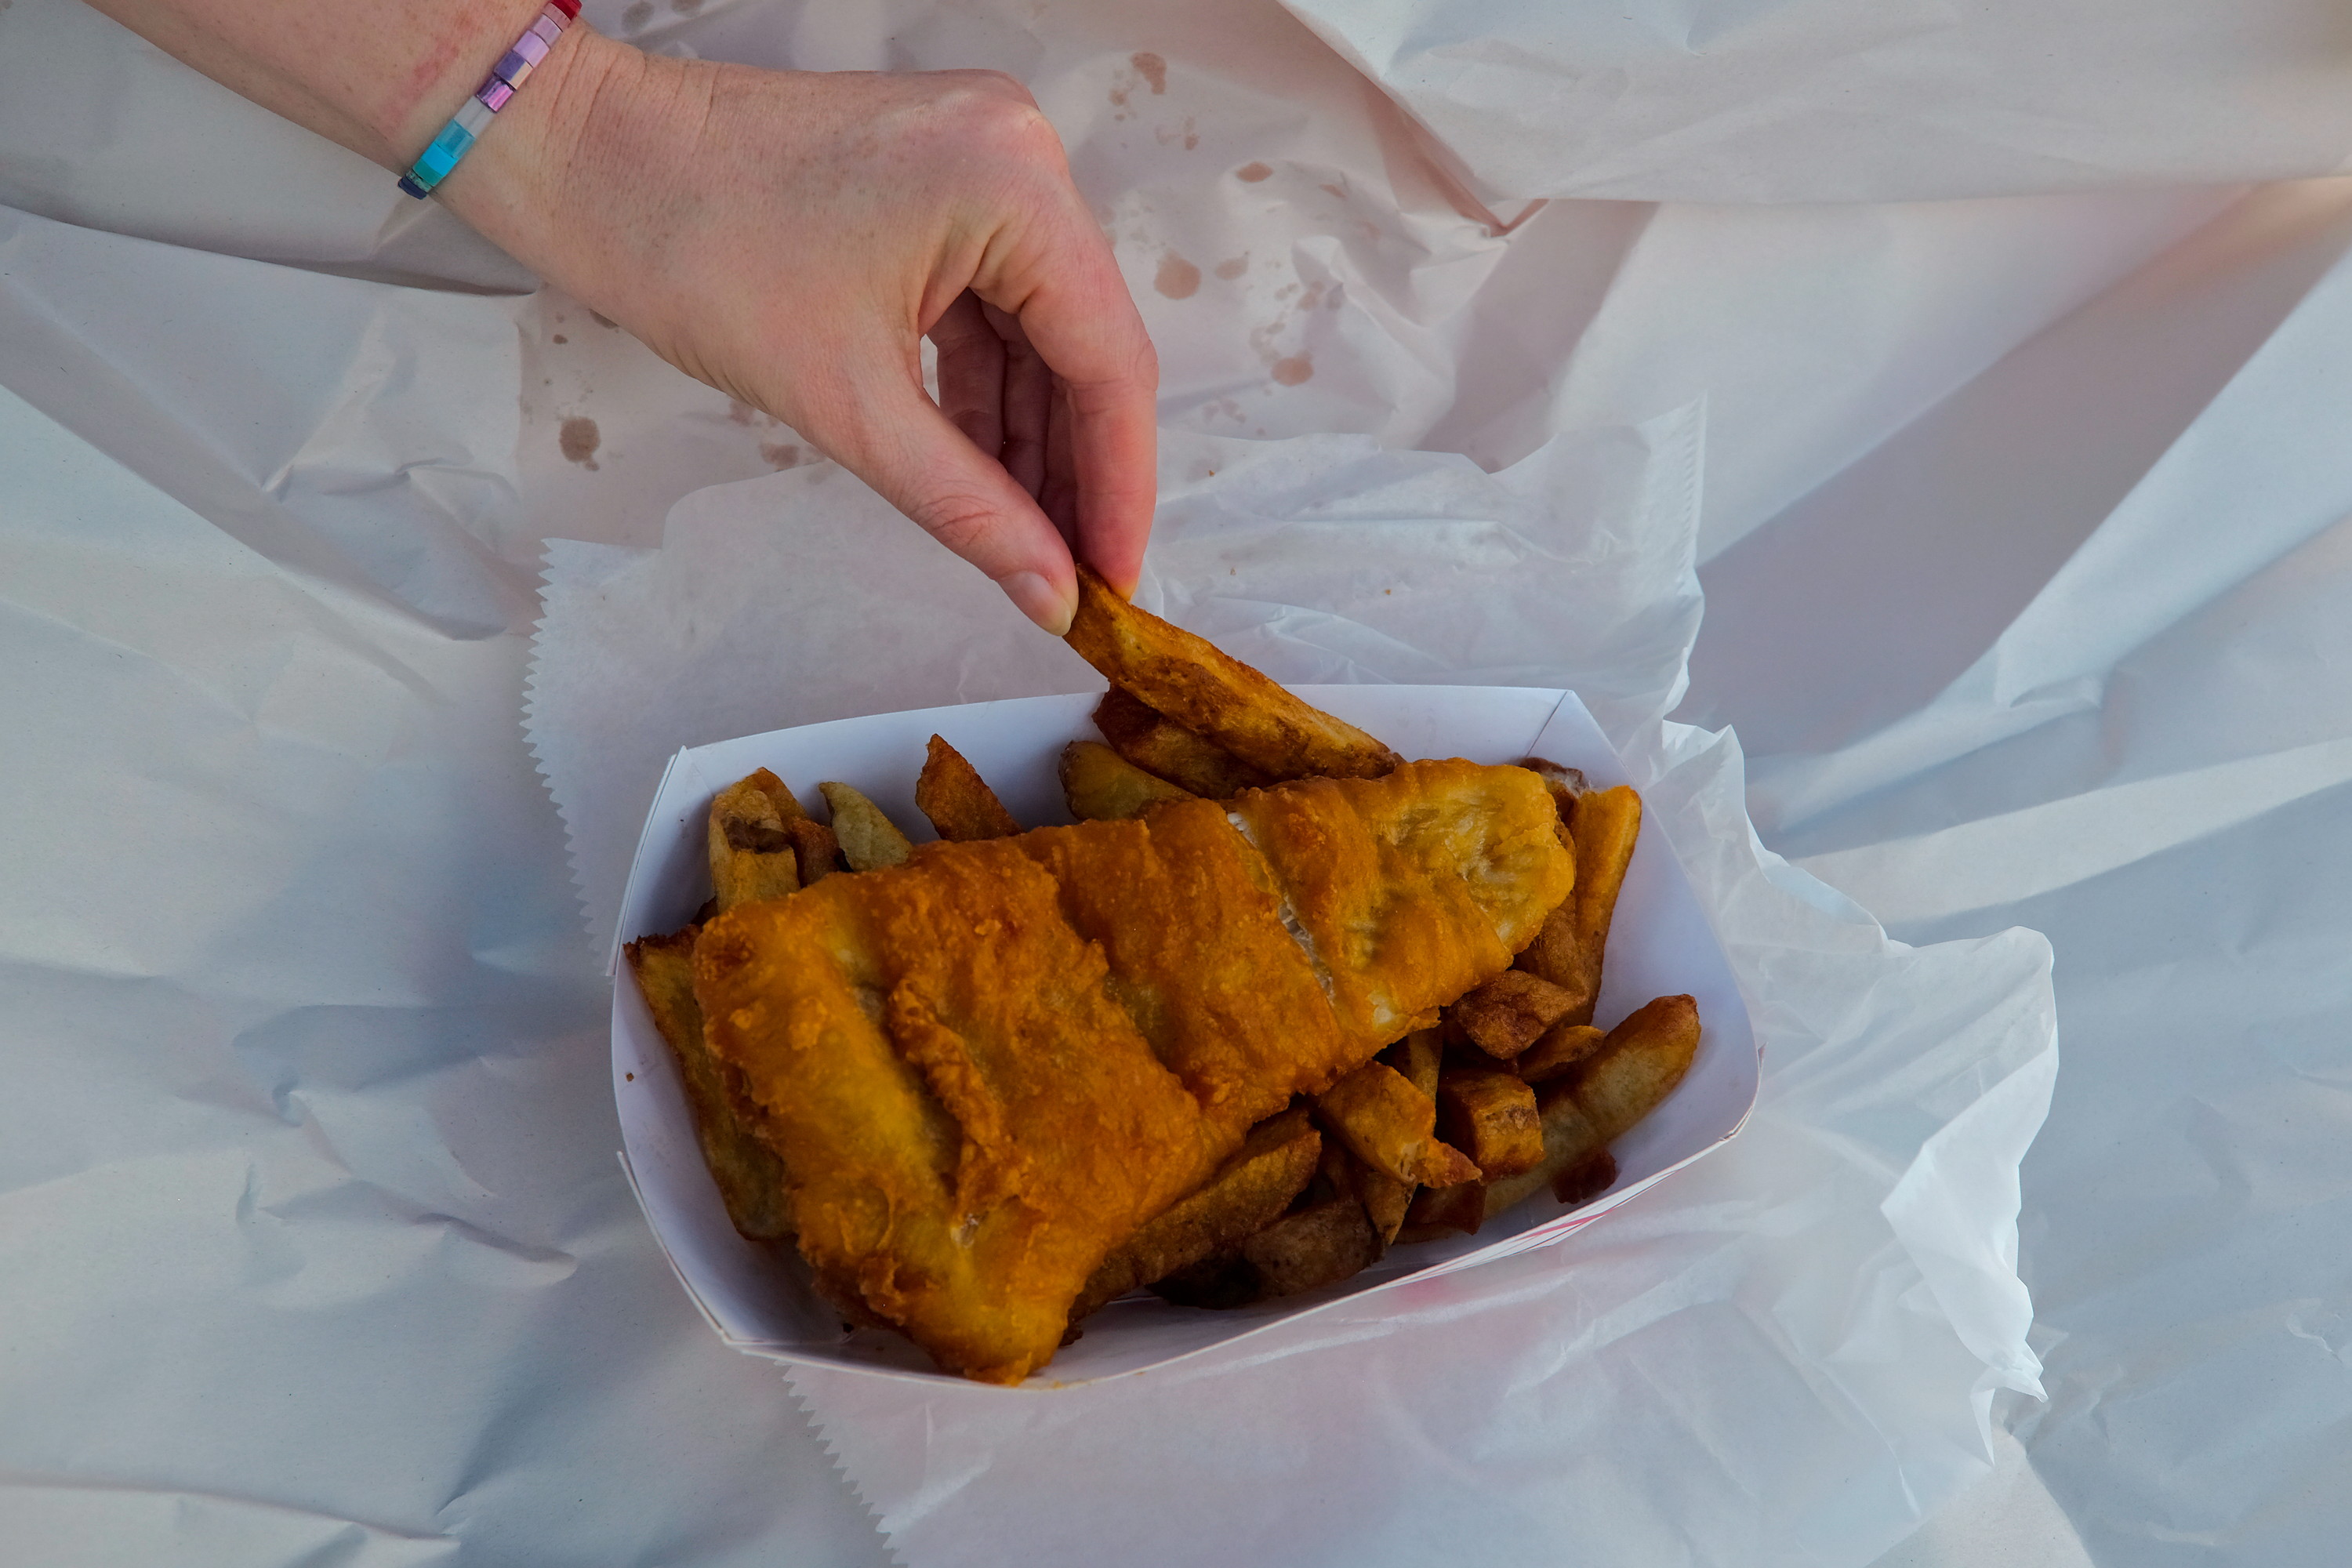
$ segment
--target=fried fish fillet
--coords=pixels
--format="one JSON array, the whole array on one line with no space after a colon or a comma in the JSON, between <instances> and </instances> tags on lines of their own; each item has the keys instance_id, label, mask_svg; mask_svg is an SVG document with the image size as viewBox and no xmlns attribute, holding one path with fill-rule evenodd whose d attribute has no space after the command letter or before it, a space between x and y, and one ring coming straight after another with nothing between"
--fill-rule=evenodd
<instances>
[{"instance_id":1,"label":"fried fish fillet","mask_svg":"<svg viewBox=\"0 0 2352 1568\"><path fill-rule=\"evenodd\" d=\"M706 927L695 949L696 988L710 1051L739 1076L753 1132L781 1157L800 1247L830 1300L899 1326L944 1366L983 1380L1013 1383L1051 1358L1080 1288L1111 1248L1206 1181L1262 1117L1359 1066L1430 1010L1501 972L1568 890L1572 872L1540 780L1522 770L1443 762L1405 764L1381 780L1308 781L1247 794L1231 804L1179 800L1130 820L1094 822L989 841L923 846L897 868L830 878L789 897L732 910Z\"/></svg>"}]
</instances>

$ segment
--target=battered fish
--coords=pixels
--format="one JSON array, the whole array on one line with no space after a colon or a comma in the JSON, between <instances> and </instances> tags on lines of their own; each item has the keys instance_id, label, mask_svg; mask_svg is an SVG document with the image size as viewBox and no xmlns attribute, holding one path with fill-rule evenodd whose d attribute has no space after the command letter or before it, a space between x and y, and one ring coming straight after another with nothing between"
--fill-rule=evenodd
<instances>
[{"instance_id":1,"label":"battered fish","mask_svg":"<svg viewBox=\"0 0 2352 1568\"><path fill-rule=\"evenodd\" d=\"M695 948L696 986L709 1048L740 1087L753 1133L782 1158L798 1241L824 1292L852 1316L896 1324L948 1368L986 1381L1015 1383L1051 1358L1080 1289L1111 1247L1206 1181L1263 1117L1360 1065L1432 1010L1502 972L1568 891L1573 875L1543 783L1525 770L1441 762L1403 764L1381 780L1313 780L1247 793L1230 803L1175 801L1134 820L1090 823L982 842L922 846L899 868L827 879L784 899L734 909L706 926Z\"/></svg>"}]
</instances>

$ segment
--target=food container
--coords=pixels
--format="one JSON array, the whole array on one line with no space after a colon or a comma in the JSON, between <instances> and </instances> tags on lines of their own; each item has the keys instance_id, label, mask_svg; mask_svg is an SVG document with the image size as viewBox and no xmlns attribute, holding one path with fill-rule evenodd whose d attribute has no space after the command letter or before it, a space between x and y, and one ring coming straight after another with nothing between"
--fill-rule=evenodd
<instances>
[{"instance_id":1,"label":"food container","mask_svg":"<svg viewBox=\"0 0 2352 1568\"><path fill-rule=\"evenodd\" d=\"M1673 1096L1612 1146L1620 1175L1608 1192L1569 1209L1542 1193L1470 1236L1399 1247L1351 1279L1311 1292L1224 1312L1174 1306L1140 1295L1112 1303L1083 1322L1084 1333L1021 1388L1064 1386L1142 1371L1373 1291L1562 1241L1642 1189L1705 1154L1737 1133L1755 1102L1759 1062L1750 1022L1722 948L1663 834L1646 814L1612 923L1596 1022L1607 1026L1655 995L1687 992L1696 998L1704 1031L1694 1065ZM867 794L918 841L932 837L912 797L929 737L938 732L965 754L1025 826L1068 823L1055 767L1069 740L1097 737L1089 720L1096 693L1013 700L835 721L683 750L670 761L649 812L623 897L618 929L625 939L680 929L709 894L704 826L716 791L764 765L815 808L820 781L843 781ZM722 1339L748 1355L971 1384L938 1371L912 1343L887 1331L849 1331L811 1289L808 1272L790 1246L748 1241L735 1231L704 1165L675 1064L615 947L612 1035L614 1087L624 1140L623 1162L654 1232L687 1291ZM1596 787L1632 781L1576 696L1552 689L1415 686L1297 687L1307 700L1379 737L1403 755L1513 763L1531 754L1580 769Z\"/></svg>"}]
</instances>

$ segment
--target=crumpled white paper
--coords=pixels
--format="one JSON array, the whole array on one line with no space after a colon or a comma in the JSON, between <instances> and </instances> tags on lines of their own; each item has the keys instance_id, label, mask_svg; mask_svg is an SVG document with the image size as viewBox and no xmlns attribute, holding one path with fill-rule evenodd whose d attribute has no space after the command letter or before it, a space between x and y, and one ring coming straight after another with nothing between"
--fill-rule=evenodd
<instances>
[{"instance_id":1,"label":"crumpled white paper","mask_svg":"<svg viewBox=\"0 0 2352 1568\"><path fill-rule=\"evenodd\" d=\"M1287 679L1555 680L1586 689L1719 925L1765 1043L1768 1087L1748 1132L1711 1158L1737 1174L1682 1173L1557 1248L1402 1289L1137 1379L1007 1401L1000 1390L908 1389L816 1367L789 1373L898 1552L908 1563L1094 1561L1106 1539L1150 1539L1155 1560L1412 1561L1477 1518L1481 1553L1497 1562L1549 1561L1573 1538L1597 1561L1647 1562L1670 1540L1698 1560L1865 1563L1989 1460L1985 1418L1995 1388L2037 1389L2012 1229L2017 1162L2040 1122L2056 1063L2046 944L2028 931L1918 952L1890 947L1860 910L1756 850L1741 805L1738 753L1730 738L1664 725L1696 626L1696 419L1692 410L1639 427L1570 434L1492 477L1456 458L1382 452L1359 438L1255 443L1171 437L1145 600ZM848 479L819 471L705 491L677 508L661 552L552 545L528 728L570 832L588 908L606 920L661 763L677 743L856 710L1088 682L1064 649L1040 639Z\"/></svg>"},{"instance_id":2,"label":"crumpled white paper","mask_svg":"<svg viewBox=\"0 0 2352 1568\"><path fill-rule=\"evenodd\" d=\"M2352 156L2352 35L2331 0L2248 0L2152 8L2139 0L1983 0L1962 7L1939 0L1627 0L1610 5L1563 5L1552 0L1283 0L1283 4L1394 96L1444 145L1471 187L1490 203L1555 195L1681 201L1842 202L1948 197L2324 175L2342 172Z\"/></svg>"}]
</instances>

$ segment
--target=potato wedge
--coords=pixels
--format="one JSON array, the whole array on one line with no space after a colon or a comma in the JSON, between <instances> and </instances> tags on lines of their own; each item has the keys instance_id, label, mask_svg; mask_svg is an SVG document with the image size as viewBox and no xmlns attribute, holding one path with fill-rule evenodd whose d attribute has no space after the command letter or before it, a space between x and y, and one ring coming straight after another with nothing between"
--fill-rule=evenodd
<instances>
[{"instance_id":1,"label":"potato wedge","mask_svg":"<svg viewBox=\"0 0 2352 1568\"><path fill-rule=\"evenodd\" d=\"M1536 1097L1544 1150L1538 1164L1517 1175L1486 1184L1481 1194L1481 1219L1492 1218L1592 1162L1608 1157L1607 1142L1564 1083L1549 1086ZM1613 1161L1609 1168L1613 1182Z\"/></svg>"},{"instance_id":2,"label":"potato wedge","mask_svg":"<svg viewBox=\"0 0 2352 1568\"><path fill-rule=\"evenodd\" d=\"M1436 1100L1440 1131L1447 1142L1464 1152L1489 1183L1526 1172L1540 1163L1545 1151L1534 1089L1512 1072L1496 1068L1455 1068L1441 1075Z\"/></svg>"},{"instance_id":3,"label":"potato wedge","mask_svg":"<svg viewBox=\"0 0 2352 1568\"><path fill-rule=\"evenodd\" d=\"M1546 1033L1536 1044L1515 1059L1513 1068L1525 1081L1538 1085L1563 1075L1598 1050L1606 1037L1604 1032L1592 1025L1559 1024Z\"/></svg>"},{"instance_id":4,"label":"potato wedge","mask_svg":"<svg viewBox=\"0 0 2352 1568\"><path fill-rule=\"evenodd\" d=\"M1192 793L1139 768L1101 742L1077 741L1066 747L1058 769L1069 811L1079 820L1123 819L1138 816L1150 806L1168 801L1197 798Z\"/></svg>"},{"instance_id":5,"label":"potato wedge","mask_svg":"<svg viewBox=\"0 0 2352 1568\"><path fill-rule=\"evenodd\" d=\"M1374 1060L1345 1076L1314 1100L1317 1119L1340 1142L1369 1165L1402 1182L1443 1186L1475 1179L1481 1173L1468 1157L1435 1137L1436 1103L1394 1069Z\"/></svg>"},{"instance_id":6,"label":"potato wedge","mask_svg":"<svg viewBox=\"0 0 2352 1568\"><path fill-rule=\"evenodd\" d=\"M1416 1029L1381 1053L1381 1058L1403 1075L1421 1093L1433 1100L1444 1058L1444 1029L1438 1026Z\"/></svg>"},{"instance_id":7,"label":"potato wedge","mask_svg":"<svg viewBox=\"0 0 2352 1568\"><path fill-rule=\"evenodd\" d=\"M1093 720L1114 751L1134 765L1205 798L1226 799L1246 788L1260 787L1274 781L1199 734L1170 720L1130 693L1114 685L1095 710Z\"/></svg>"},{"instance_id":8,"label":"potato wedge","mask_svg":"<svg viewBox=\"0 0 2352 1568\"><path fill-rule=\"evenodd\" d=\"M1206 641L1126 602L1089 566L1078 566L1079 605L1067 637L1069 645L1107 678L1156 710L1275 778L1384 776L1402 760L1379 741L1305 702L1257 670L1228 656Z\"/></svg>"},{"instance_id":9,"label":"potato wedge","mask_svg":"<svg viewBox=\"0 0 2352 1568\"><path fill-rule=\"evenodd\" d=\"M1694 997L1682 994L1658 997L1634 1012L1612 1030L1600 1049L1563 1082L1599 1131L1602 1143L1613 1142L1673 1092L1689 1068L1701 1037L1701 1023Z\"/></svg>"},{"instance_id":10,"label":"potato wedge","mask_svg":"<svg viewBox=\"0 0 2352 1568\"><path fill-rule=\"evenodd\" d=\"M763 768L718 793L709 808L707 846L718 912L722 912L744 903L782 897L801 887L796 850L778 798L798 815L799 808L779 779Z\"/></svg>"},{"instance_id":11,"label":"potato wedge","mask_svg":"<svg viewBox=\"0 0 2352 1568\"><path fill-rule=\"evenodd\" d=\"M970 763L940 736L934 734L928 743L927 759L917 784L916 802L940 838L954 843L1017 836L1023 829Z\"/></svg>"},{"instance_id":12,"label":"potato wedge","mask_svg":"<svg viewBox=\"0 0 2352 1568\"><path fill-rule=\"evenodd\" d=\"M1230 1249L1154 1283L1152 1290L1176 1304L1228 1309L1268 1299L1299 1293L1350 1277L1378 1258L1377 1236L1359 1202L1351 1195L1339 1194L1282 1216Z\"/></svg>"},{"instance_id":13,"label":"potato wedge","mask_svg":"<svg viewBox=\"0 0 2352 1568\"><path fill-rule=\"evenodd\" d=\"M1276 1219L1316 1174L1323 1142L1303 1107L1277 1115L1254 1128L1241 1149L1201 1191L1164 1211L1111 1252L1087 1282L1070 1313L1074 1321L1118 1297L1190 1267L1217 1252L1229 1249Z\"/></svg>"},{"instance_id":14,"label":"potato wedge","mask_svg":"<svg viewBox=\"0 0 2352 1568\"><path fill-rule=\"evenodd\" d=\"M1453 1005L1452 1017L1463 1036L1493 1058L1508 1061L1518 1057L1570 1012L1577 998L1568 990L1527 971L1509 969L1460 999Z\"/></svg>"},{"instance_id":15,"label":"potato wedge","mask_svg":"<svg viewBox=\"0 0 2352 1568\"><path fill-rule=\"evenodd\" d=\"M726 1068L707 1047L693 984L692 956L697 931L692 927L673 935L650 937L625 944L624 953L657 1029L677 1062L700 1148L730 1218L739 1231L751 1239L781 1239L793 1235L782 1159L752 1134L737 1112L727 1084Z\"/></svg>"},{"instance_id":16,"label":"potato wedge","mask_svg":"<svg viewBox=\"0 0 2352 1568\"><path fill-rule=\"evenodd\" d=\"M845 784L824 782L818 786L832 813L832 827L843 855L853 871L867 871L900 864L913 849L911 842L871 799Z\"/></svg>"},{"instance_id":17,"label":"potato wedge","mask_svg":"<svg viewBox=\"0 0 2352 1568\"><path fill-rule=\"evenodd\" d=\"M1579 795L1569 825L1576 863L1575 885L1564 907L1570 921L1564 937L1555 931L1556 916L1519 956L1517 966L1568 989L1574 1001L1561 1021L1590 1024L1599 994L1607 938L1615 906L1636 843L1641 816L1640 796L1627 785Z\"/></svg>"}]
</instances>

